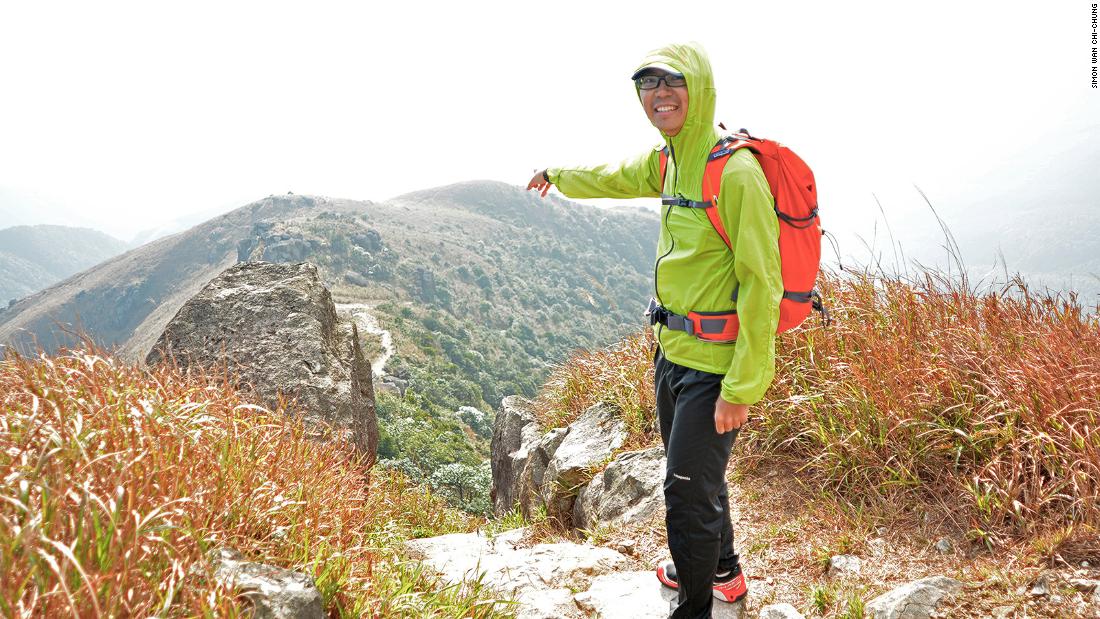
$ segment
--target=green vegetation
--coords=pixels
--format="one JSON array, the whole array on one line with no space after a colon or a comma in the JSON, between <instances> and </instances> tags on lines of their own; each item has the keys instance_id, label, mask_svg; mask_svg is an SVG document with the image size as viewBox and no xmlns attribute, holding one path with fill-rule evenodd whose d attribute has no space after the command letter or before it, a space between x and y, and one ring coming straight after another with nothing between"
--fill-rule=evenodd
<instances>
[{"instance_id":1,"label":"green vegetation","mask_svg":"<svg viewBox=\"0 0 1100 619\"><path fill-rule=\"evenodd\" d=\"M401 542L407 538L469 530L475 523L399 473L379 468L367 473L349 443L317 440L288 410L268 411L251 403L251 395L237 391L224 371L185 374L166 365L145 369L123 364L94 349L28 359L11 354L0 367L0 616L241 616L245 599L215 583L205 555L214 547L235 547L249 559L305 572L315 579L330 617L498 617L510 614L478 581L449 587L401 556Z\"/></svg>"},{"instance_id":2,"label":"green vegetation","mask_svg":"<svg viewBox=\"0 0 1100 619\"><path fill-rule=\"evenodd\" d=\"M488 441L491 436L491 420L469 417L484 434L478 435L462 417L434 405L424 396L409 392L404 399L388 394L378 394L376 407L380 430L379 456L382 467L398 470L415 482L426 485L453 506L474 514L487 514L492 510L488 499L491 483L491 473L487 459Z\"/></svg>"}]
</instances>

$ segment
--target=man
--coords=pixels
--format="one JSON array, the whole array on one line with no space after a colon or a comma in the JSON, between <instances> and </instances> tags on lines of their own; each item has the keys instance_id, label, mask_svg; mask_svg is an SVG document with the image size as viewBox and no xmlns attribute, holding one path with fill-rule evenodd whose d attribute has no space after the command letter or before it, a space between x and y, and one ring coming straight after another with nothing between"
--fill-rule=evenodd
<instances>
[{"instance_id":1,"label":"man","mask_svg":"<svg viewBox=\"0 0 1100 619\"><path fill-rule=\"evenodd\" d=\"M747 422L749 406L760 400L774 377L775 336L783 287L778 242L778 224L769 187L756 158L745 148L727 158L716 206L730 242L728 247L701 209L683 205L713 200L702 194L703 175L709 153L720 137L714 125L715 93L709 60L699 44L671 45L649 53L632 77L647 117L665 139L668 155L664 178L661 174L658 149L619 164L587 167L550 168L537 173L527 187L545 195L552 183L568 198L630 198L665 194L683 199L680 204L664 204L655 267L654 295L659 313L728 312L735 309L741 325L735 343L705 341L663 319L652 325L658 344L655 360L657 414L667 457L665 482L666 524L672 562L658 566L658 577L664 585L680 589L672 618L710 618L714 597L733 602L748 594L734 547L725 472L736 433Z\"/></svg>"}]
</instances>

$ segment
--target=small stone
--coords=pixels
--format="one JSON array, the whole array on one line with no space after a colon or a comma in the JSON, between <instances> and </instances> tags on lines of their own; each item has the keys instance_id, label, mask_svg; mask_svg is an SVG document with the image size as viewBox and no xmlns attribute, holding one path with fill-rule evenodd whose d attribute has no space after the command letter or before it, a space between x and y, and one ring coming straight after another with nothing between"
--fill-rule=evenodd
<instances>
[{"instance_id":1,"label":"small stone","mask_svg":"<svg viewBox=\"0 0 1100 619\"><path fill-rule=\"evenodd\" d=\"M1055 604L1062 602L1063 600L1062 596L1057 594L1052 596L1051 595L1050 601Z\"/></svg>"},{"instance_id":2,"label":"small stone","mask_svg":"<svg viewBox=\"0 0 1100 619\"><path fill-rule=\"evenodd\" d=\"M633 555L636 545L636 540L631 539L617 541L611 544L612 548L626 555Z\"/></svg>"},{"instance_id":3,"label":"small stone","mask_svg":"<svg viewBox=\"0 0 1100 619\"><path fill-rule=\"evenodd\" d=\"M1016 607L1013 605L1006 605L994 608L992 612L992 619L1009 619L1012 615Z\"/></svg>"},{"instance_id":4,"label":"small stone","mask_svg":"<svg viewBox=\"0 0 1100 619\"><path fill-rule=\"evenodd\" d=\"M1080 563L1080 567L1085 568L1091 567L1088 561L1083 561Z\"/></svg>"},{"instance_id":5,"label":"small stone","mask_svg":"<svg viewBox=\"0 0 1100 619\"><path fill-rule=\"evenodd\" d=\"M1091 579L1079 578L1073 578L1075 579L1070 579L1069 584L1076 590L1083 593L1089 593L1097 590L1100 581Z\"/></svg>"},{"instance_id":6,"label":"small stone","mask_svg":"<svg viewBox=\"0 0 1100 619\"><path fill-rule=\"evenodd\" d=\"M882 558L886 553L886 540L882 538L873 538L867 542L867 546L872 556Z\"/></svg>"},{"instance_id":7,"label":"small stone","mask_svg":"<svg viewBox=\"0 0 1100 619\"><path fill-rule=\"evenodd\" d=\"M766 606L760 610L759 619L804 619L804 616L794 607L788 603L780 603Z\"/></svg>"},{"instance_id":8,"label":"small stone","mask_svg":"<svg viewBox=\"0 0 1100 619\"><path fill-rule=\"evenodd\" d=\"M765 580L766 584L770 585L774 584L774 578L769 576Z\"/></svg>"},{"instance_id":9,"label":"small stone","mask_svg":"<svg viewBox=\"0 0 1100 619\"><path fill-rule=\"evenodd\" d=\"M1049 574L1045 573L1041 575L1031 584L1030 595L1034 597L1045 597L1050 595L1050 579Z\"/></svg>"},{"instance_id":10,"label":"small stone","mask_svg":"<svg viewBox=\"0 0 1100 619\"><path fill-rule=\"evenodd\" d=\"M831 576L857 575L861 570L861 560L857 557L853 555L839 555L831 557L827 573Z\"/></svg>"},{"instance_id":11,"label":"small stone","mask_svg":"<svg viewBox=\"0 0 1100 619\"><path fill-rule=\"evenodd\" d=\"M945 537L938 540L935 544L935 549L942 554L946 554L952 551L953 547L951 540Z\"/></svg>"}]
</instances>

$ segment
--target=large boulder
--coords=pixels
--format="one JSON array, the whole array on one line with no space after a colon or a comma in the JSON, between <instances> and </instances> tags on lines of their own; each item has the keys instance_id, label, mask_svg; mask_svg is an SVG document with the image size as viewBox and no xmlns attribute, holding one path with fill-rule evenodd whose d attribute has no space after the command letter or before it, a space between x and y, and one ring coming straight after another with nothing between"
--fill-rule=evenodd
<instances>
[{"instance_id":1,"label":"large boulder","mask_svg":"<svg viewBox=\"0 0 1100 619\"><path fill-rule=\"evenodd\" d=\"M526 467L531 446L538 441L541 433L538 424L528 406L528 402L517 396L508 396L502 400L500 410L495 419L491 441L492 497L494 512L498 515L503 515L514 508L519 499L521 475Z\"/></svg>"},{"instance_id":2,"label":"large boulder","mask_svg":"<svg viewBox=\"0 0 1100 619\"><path fill-rule=\"evenodd\" d=\"M648 519L663 509L663 484L665 473L665 458L661 446L649 449L621 454L602 471L596 474L578 495L574 508L574 524L580 528L590 529L602 524L625 524Z\"/></svg>"},{"instance_id":3,"label":"large boulder","mask_svg":"<svg viewBox=\"0 0 1100 619\"><path fill-rule=\"evenodd\" d=\"M866 615L874 619L926 619L930 617L938 604L943 598L955 595L962 589L962 583L954 579L943 576L934 576L921 579L905 584L879 596L866 605Z\"/></svg>"},{"instance_id":4,"label":"large boulder","mask_svg":"<svg viewBox=\"0 0 1100 619\"><path fill-rule=\"evenodd\" d=\"M370 364L362 355L355 326L339 324L331 295L322 283L315 266L308 263L286 264L243 262L226 269L186 303L171 320L145 360L149 365L170 358L182 366L214 367L225 361L242 382L252 386L268 408L275 408L281 395L294 399L294 408L308 421L323 422L351 441L373 462L377 454L378 432Z\"/></svg>"},{"instance_id":5,"label":"large boulder","mask_svg":"<svg viewBox=\"0 0 1100 619\"><path fill-rule=\"evenodd\" d=\"M593 469L606 463L617 449L622 446L627 436L625 425L615 409L599 402L586 410L570 427L562 442L553 453L542 479L542 492L548 515L562 522L571 523L573 518L573 504L582 486L590 481Z\"/></svg>"}]
</instances>

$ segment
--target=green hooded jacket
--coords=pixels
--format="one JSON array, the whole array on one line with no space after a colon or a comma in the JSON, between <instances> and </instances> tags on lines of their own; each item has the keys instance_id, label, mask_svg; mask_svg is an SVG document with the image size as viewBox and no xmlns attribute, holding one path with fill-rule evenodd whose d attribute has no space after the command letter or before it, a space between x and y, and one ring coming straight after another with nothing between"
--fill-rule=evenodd
<instances>
[{"instance_id":1,"label":"green hooded jacket","mask_svg":"<svg viewBox=\"0 0 1100 619\"><path fill-rule=\"evenodd\" d=\"M734 250L730 252L701 209L664 205L654 272L654 296L667 310L686 315L689 311L718 312L736 309L741 323L736 343L704 342L687 333L654 324L655 335L667 360L700 371L723 375L721 396L730 403L753 404L760 400L775 377L775 342L783 287L778 244L778 222L766 178L752 153L742 148L729 158L723 172L718 209ZM702 202L702 178L708 155L720 136L714 124L715 91L710 63L704 51L696 44L670 45L649 53L638 69L660 62L675 69L687 77L688 108L684 125L674 138L662 134L671 151L664 180L664 193ZM659 148L618 164L547 169L548 178L566 196L576 198L628 198L660 196ZM735 286L738 291L736 303L730 299Z\"/></svg>"}]
</instances>

